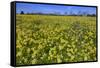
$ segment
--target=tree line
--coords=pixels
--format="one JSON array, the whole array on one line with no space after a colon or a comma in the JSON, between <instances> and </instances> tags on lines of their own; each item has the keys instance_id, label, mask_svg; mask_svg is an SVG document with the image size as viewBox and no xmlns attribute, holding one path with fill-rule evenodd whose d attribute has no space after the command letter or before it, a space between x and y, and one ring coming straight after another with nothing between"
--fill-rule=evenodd
<instances>
[{"instance_id":1,"label":"tree line","mask_svg":"<svg viewBox=\"0 0 100 68\"><path fill-rule=\"evenodd\" d=\"M59 13L61 12L48 13L36 12L38 13L24 13L24 11L21 11L20 14L25 14L30 15L34 14L45 15L57 15L70 16L96 16L96 14L91 14L84 12L79 11L77 14L76 14L72 12L71 11L68 15L68 12L66 12L63 14Z\"/></svg>"}]
</instances>

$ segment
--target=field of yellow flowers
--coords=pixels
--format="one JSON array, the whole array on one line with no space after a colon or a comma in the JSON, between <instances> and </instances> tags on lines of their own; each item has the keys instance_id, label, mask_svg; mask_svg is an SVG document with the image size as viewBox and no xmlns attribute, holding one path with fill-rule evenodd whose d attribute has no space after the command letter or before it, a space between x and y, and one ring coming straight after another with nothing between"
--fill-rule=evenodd
<instances>
[{"instance_id":1,"label":"field of yellow flowers","mask_svg":"<svg viewBox=\"0 0 100 68\"><path fill-rule=\"evenodd\" d=\"M73 62L90 61L95 61L97 60L96 55L96 17L80 16L62 16L38 15L25 15L17 14L16 17L16 64L18 65L22 65L39 64L43 64L58 63Z\"/></svg>"}]
</instances>

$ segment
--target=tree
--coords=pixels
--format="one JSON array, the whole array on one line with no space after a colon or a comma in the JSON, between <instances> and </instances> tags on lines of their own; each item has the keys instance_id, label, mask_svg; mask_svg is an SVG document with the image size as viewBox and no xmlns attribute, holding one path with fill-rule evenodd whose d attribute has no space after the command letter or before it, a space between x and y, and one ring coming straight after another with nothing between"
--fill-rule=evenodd
<instances>
[{"instance_id":1,"label":"tree","mask_svg":"<svg viewBox=\"0 0 100 68\"><path fill-rule=\"evenodd\" d=\"M70 11L70 15L74 15L73 11Z\"/></svg>"},{"instance_id":2,"label":"tree","mask_svg":"<svg viewBox=\"0 0 100 68\"><path fill-rule=\"evenodd\" d=\"M20 14L24 14L24 12L22 10Z\"/></svg>"},{"instance_id":3,"label":"tree","mask_svg":"<svg viewBox=\"0 0 100 68\"><path fill-rule=\"evenodd\" d=\"M87 16L89 14L87 12L83 12L82 15L83 16Z\"/></svg>"},{"instance_id":4,"label":"tree","mask_svg":"<svg viewBox=\"0 0 100 68\"><path fill-rule=\"evenodd\" d=\"M68 13L66 12L63 14L68 15Z\"/></svg>"},{"instance_id":5,"label":"tree","mask_svg":"<svg viewBox=\"0 0 100 68\"><path fill-rule=\"evenodd\" d=\"M83 16L83 12L81 11L80 10L77 14L80 16Z\"/></svg>"}]
</instances>

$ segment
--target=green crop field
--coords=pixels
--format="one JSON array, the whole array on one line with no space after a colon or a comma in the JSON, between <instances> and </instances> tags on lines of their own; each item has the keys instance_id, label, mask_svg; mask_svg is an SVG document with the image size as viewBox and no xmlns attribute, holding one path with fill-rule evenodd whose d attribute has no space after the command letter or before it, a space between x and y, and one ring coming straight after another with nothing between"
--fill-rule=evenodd
<instances>
[{"instance_id":1,"label":"green crop field","mask_svg":"<svg viewBox=\"0 0 100 68\"><path fill-rule=\"evenodd\" d=\"M22 65L39 64L46 64L55 63L72 62L90 61L95 61L97 60L96 55L96 21L96 17L82 16L61 16L43 15L25 15L17 14L16 17L16 64L18 65Z\"/></svg>"}]
</instances>

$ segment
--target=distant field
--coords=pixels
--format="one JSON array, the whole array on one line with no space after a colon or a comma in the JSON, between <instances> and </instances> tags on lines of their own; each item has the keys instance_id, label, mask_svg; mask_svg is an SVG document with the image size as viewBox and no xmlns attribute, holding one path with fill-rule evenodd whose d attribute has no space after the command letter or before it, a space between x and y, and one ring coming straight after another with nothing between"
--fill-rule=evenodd
<instances>
[{"instance_id":1,"label":"distant field","mask_svg":"<svg viewBox=\"0 0 100 68\"><path fill-rule=\"evenodd\" d=\"M54 63L71 62L90 61L96 61L97 57L96 59L96 17L78 16L58 16L40 15L17 15L16 18L16 64L18 65L22 65L39 64L47 64Z\"/></svg>"}]
</instances>

